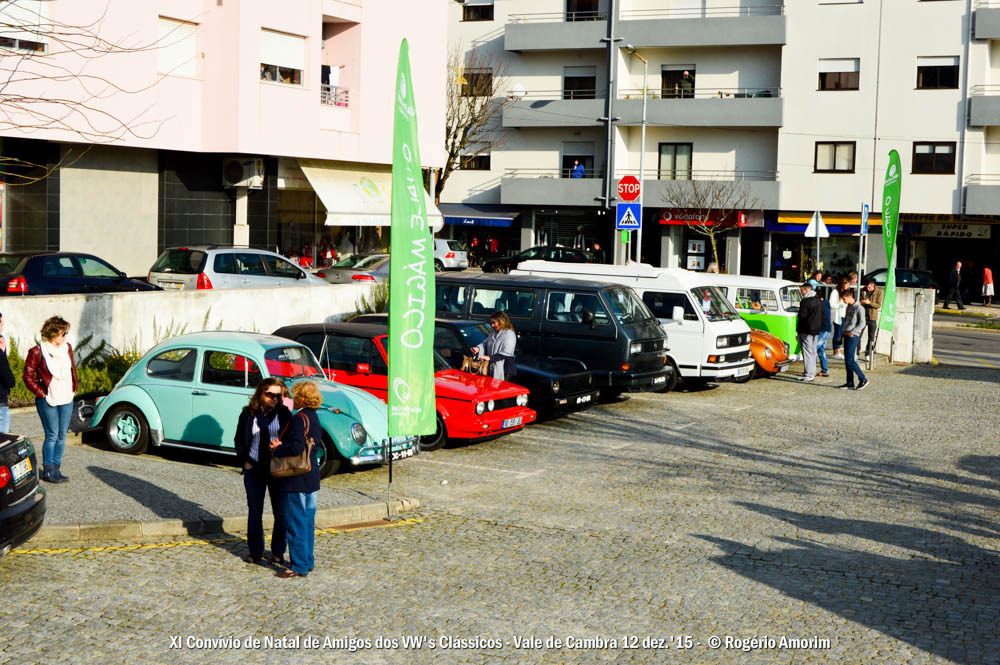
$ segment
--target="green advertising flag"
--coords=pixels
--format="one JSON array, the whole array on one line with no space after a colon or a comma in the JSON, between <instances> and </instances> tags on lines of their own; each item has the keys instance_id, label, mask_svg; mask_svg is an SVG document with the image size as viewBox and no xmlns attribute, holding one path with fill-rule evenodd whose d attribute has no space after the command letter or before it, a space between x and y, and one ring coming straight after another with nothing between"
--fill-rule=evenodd
<instances>
[{"instance_id":1,"label":"green advertising flag","mask_svg":"<svg viewBox=\"0 0 1000 665\"><path fill-rule=\"evenodd\" d=\"M434 434L436 428L433 346L434 328L435 283L433 265L433 242L428 222L418 142L417 121L407 42L404 38L400 46L395 91L392 184L389 320L389 383L388 400L389 436Z\"/></svg>"},{"instance_id":2,"label":"green advertising flag","mask_svg":"<svg viewBox=\"0 0 1000 665\"><path fill-rule=\"evenodd\" d=\"M896 150L891 150L884 184L882 205L883 239L887 260L886 284L884 290L882 307L879 315L878 328L882 330L892 331L896 314L895 255L895 249L898 225L899 209L901 186L901 164L899 155Z\"/></svg>"}]
</instances>

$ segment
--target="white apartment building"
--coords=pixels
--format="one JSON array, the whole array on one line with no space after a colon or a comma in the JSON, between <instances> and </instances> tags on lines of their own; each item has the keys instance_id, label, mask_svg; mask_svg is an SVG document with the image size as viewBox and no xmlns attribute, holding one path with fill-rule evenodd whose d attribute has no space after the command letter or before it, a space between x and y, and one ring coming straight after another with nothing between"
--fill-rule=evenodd
<instances>
[{"instance_id":1,"label":"white apartment building","mask_svg":"<svg viewBox=\"0 0 1000 665\"><path fill-rule=\"evenodd\" d=\"M996 267L1000 230L1000 4L975 0L798 0L791 4L776 0L469 0L449 2L449 46L505 62L507 89L500 127L502 144L451 176L441 197L443 213L455 237L500 237L500 251L531 247L538 237L569 246L581 235L623 257L612 217L618 178L643 171L643 259L664 266L702 267L711 258L684 223L685 211L666 206L663 191L678 180L730 181L750 190L760 210L748 210L744 226L725 237L723 260L728 271L799 278L813 263L815 241L802 235L814 211L820 211L832 236L821 243L821 260L827 270L845 271L857 265L862 204L871 205L868 269L886 265L881 241L880 198L890 149L899 151L903 169L898 265L932 270L942 284L955 259L972 264L967 282L975 281L984 262ZM646 91L645 145L641 141L644 86Z\"/></svg>"}]
</instances>

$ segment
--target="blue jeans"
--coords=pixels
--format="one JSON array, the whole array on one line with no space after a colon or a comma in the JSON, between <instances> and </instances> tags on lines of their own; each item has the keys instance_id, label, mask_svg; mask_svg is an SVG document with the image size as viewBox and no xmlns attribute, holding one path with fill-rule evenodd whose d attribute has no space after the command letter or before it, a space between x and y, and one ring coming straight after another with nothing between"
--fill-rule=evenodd
<instances>
[{"instance_id":1,"label":"blue jeans","mask_svg":"<svg viewBox=\"0 0 1000 665\"><path fill-rule=\"evenodd\" d=\"M834 328L833 335L833 349L835 353L838 350L843 346L842 327L842 323L833 324Z\"/></svg>"},{"instance_id":2,"label":"blue jeans","mask_svg":"<svg viewBox=\"0 0 1000 665\"><path fill-rule=\"evenodd\" d=\"M0 433L8 433L10 430L10 414L8 405L0 406Z\"/></svg>"},{"instance_id":3,"label":"blue jeans","mask_svg":"<svg viewBox=\"0 0 1000 665\"><path fill-rule=\"evenodd\" d=\"M317 500L317 492L281 492L283 499L283 512L286 523L289 558L289 567L295 572L301 575L307 575L314 566L314 553L315 519Z\"/></svg>"},{"instance_id":4,"label":"blue jeans","mask_svg":"<svg viewBox=\"0 0 1000 665\"><path fill-rule=\"evenodd\" d=\"M828 365L826 351L826 344L831 335L831 331L821 331L817 338L817 353L820 364L822 373L828 373Z\"/></svg>"},{"instance_id":5,"label":"blue jeans","mask_svg":"<svg viewBox=\"0 0 1000 665\"><path fill-rule=\"evenodd\" d=\"M844 336L845 350L846 385L854 387L854 377L856 373L861 383L867 380L859 365L856 356L860 340L858 336L853 336Z\"/></svg>"},{"instance_id":6,"label":"blue jeans","mask_svg":"<svg viewBox=\"0 0 1000 665\"><path fill-rule=\"evenodd\" d=\"M63 453L67 431L70 423L73 409L73 402L57 406L50 406L45 399L36 397L36 407L45 433L43 445L43 465L60 465Z\"/></svg>"},{"instance_id":7,"label":"blue jeans","mask_svg":"<svg viewBox=\"0 0 1000 665\"><path fill-rule=\"evenodd\" d=\"M271 505L274 518L271 542L271 552L273 556L283 557L286 549L286 531L285 522L282 510L282 491L275 491L273 484L252 469L243 471L243 479L247 497L248 514L247 538L249 553L256 555L262 555L264 550L264 539L262 522L265 494L270 494Z\"/></svg>"}]
</instances>

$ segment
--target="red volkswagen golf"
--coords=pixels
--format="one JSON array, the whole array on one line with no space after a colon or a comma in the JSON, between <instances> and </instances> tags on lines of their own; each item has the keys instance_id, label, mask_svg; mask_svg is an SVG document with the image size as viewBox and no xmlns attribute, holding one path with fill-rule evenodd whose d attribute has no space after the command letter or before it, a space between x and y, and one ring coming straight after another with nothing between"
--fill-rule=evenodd
<instances>
[{"instance_id":1,"label":"red volkswagen golf","mask_svg":"<svg viewBox=\"0 0 1000 665\"><path fill-rule=\"evenodd\" d=\"M529 391L521 386L488 377L469 374L452 368L435 353L435 388L437 415L437 430L435 434L422 437L420 444L422 451L438 450L450 439L484 440L519 430L536 419L536 412L527 406ZM363 389L387 402L387 327L379 324L348 323L292 325L278 329L273 334L300 342L312 350L331 380Z\"/></svg>"}]
</instances>

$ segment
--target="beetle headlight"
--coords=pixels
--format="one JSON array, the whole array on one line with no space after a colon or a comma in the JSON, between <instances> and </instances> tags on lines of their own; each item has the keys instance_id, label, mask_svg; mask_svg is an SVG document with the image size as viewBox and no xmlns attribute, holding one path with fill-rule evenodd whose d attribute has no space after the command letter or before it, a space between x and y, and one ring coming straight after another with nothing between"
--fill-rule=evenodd
<instances>
[{"instance_id":1,"label":"beetle headlight","mask_svg":"<svg viewBox=\"0 0 1000 665\"><path fill-rule=\"evenodd\" d=\"M786 357L787 356L789 356L790 352L790 347L788 343L787 342L783 344Z\"/></svg>"},{"instance_id":2,"label":"beetle headlight","mask_svg":"<svg viewBox=\"0 0 1000 665\"><path fill-rule=\"evenodd\" d=\"M489 400L486 407L488 411L493 411L495 407L495 403L493 399Z\"/></svg>"},{"instance_id":3,"label":"beetle headlight","mask_svg":"<svg viewBox=\"0 0 1000 665\"><path fill-rule=\"evenodd\" d=\"M486 408L485 403L481 402L477 402L475 405L475 411L477 415L481 415L485 412Z\"/></svg>"},{"instance_id":4,"label":"beetle headlight","mask_svg":"<svg viewBox=\"0 0 1000 665\"><path fill-rule=\"evenodd\" d=\"M553 394L558 394L560 390L560 382L556 380L555 380L551 382L551 387Z\"/></svg>"},{"instance_id":5,"label":"beetle headlight","mask_svg":"<svg viewBox=\"0 0 1000 665\"><path fill-rule=\"evenodd\" d=\"M528 394L522 394L517 396L516 401L517 405L522 407L527 405L528 401Z\"/></svg>"},{"instance_id":6,"label":"beetle headlight","mask_svg":"<svg viewBox=\"0 0 1000 665\"><path fill-rule=\"evenodd\" d=\"M764 351L765 358L770 359L772 358L772 352L770 348L765 348Z\"/></svg>"},{"instance_id":7,"label":"beetle headlight","mask_svg":"<svg viewBox=\"0 0 1000 665\"><path fill-rule=\"evenodd\" d=\"M351 434L354 441L358 446L363 446L367 439L367 432L361 423L354 423L351 428Z\"/></svg>"},{"instance_id":8,"label":"beetle headlight","mask_svg":"<svg viewBox=\"0 0 1000 665\"><path fill-rule=\"evenodd\" d=\"M630 345L630 354L638 354L642 352L642 342L637 342Z\"/></svg>"}]
</instances>

